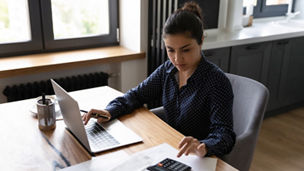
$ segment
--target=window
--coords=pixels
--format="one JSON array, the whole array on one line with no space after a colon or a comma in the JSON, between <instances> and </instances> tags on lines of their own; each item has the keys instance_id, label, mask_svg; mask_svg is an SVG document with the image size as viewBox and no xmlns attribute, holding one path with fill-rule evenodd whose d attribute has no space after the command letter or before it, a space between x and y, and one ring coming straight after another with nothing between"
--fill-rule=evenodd
<instances>
[{"instance_id":1,"label":"window","mask_svg":"<svg viewBox=\"0 0 304 171\"><path fill-rule=\"evenodd\" d=\"M289 4L289 0L266 0L266 6L272 5L276 5Z\"/></svg>"},{"instance_id":2,"label":"window","mask_svg":"<svg viewBox=\"0 0 304 171\"><path fill-rule=\"evenodd\" d=\"M43 48L41 40L41 25L39 21L40 20L39 15L39 5L38 0L0 0L0 57L8 54L13 55L23 52L28 51L26 52L38 51Z\"/></svg>"},{"instance_id":3,"label":"window","mask_svg":"<svg viewBox=\"0 0 304 171\"><path fill-rule=\"evenodd\" d=\"M118 44L117 39L118 17L118 4L117 0L46 0L0 0L0 56L5 56L38 52L62 50L100 46L113 45Z\"/></svg>"},{"instance_id":4,"label":"window","mask_svg":"<svg viewBox=\"0 0 304 171\"><path fill-rule=\"evenodd\" d=\"M279 16L285 16L288 11L288 7L289 5L293 5L295 0L244 0L244 4L243 2L244 7L248 5L249 3L253 3L254 5L254 9L253 14L254 18L268 17ZM293 7L292 8L293 10ZM245 9L244 10L245 12Z\"/></svg>"},{"instance_id":5,"label":"window","mask_svg":"<svg viewBox=\"0 0 304 171\"><path fill-rule=\"evenodd\" d=\"M10 1L8 1L0 0L0 33L1 37L0 38L0 42L1 44L6 43L21 42L25 42L30 40L31 35L30 30L29 17L28 13L29 13L27 1L24 0L19 3L16 3L16 0ZM13 12L18 10L18 13ZM20 33L18 34L15 33Z\"/></svg>"},{"instance_id":6,"label":"window","mask_svg":"<svg viewBox=\"0 0 304 171\"><path fill-rule=\"evenodd\" d=\"M81 0L64 0L66 1L58 0L53 0L51 5L52 13L52 18L54 35L54 39L62 39L82 37L88 37L98 35L102 35L109 34L109 19L108 0L92 0L88 2Z\"/></svg>"}]
</instances>

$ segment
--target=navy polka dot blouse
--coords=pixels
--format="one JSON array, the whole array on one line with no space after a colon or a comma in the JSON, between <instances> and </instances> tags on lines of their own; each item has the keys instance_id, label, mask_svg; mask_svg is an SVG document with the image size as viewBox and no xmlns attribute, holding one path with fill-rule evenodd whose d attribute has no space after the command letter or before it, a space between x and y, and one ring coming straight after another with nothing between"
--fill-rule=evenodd
<instances>
[{"instance_id":1,"label":"navy polka dot blouse","mask_svg":"<svg viewBox=\"0 0 304 171\"><path fill-rule=\"evenodd\" d=\"M208 151L207 156L214 155L220 157L230 152L234 146L235 140L235 134L233 130L233 121L232 112L233 94L231 85L228 79L223 72L215 65L207 61L202 55L202 60L195 71L187 81L187 84L179 88L175 75L178 71L169 60L160 66L145 80L136 87L128 91L124 96L116 98L106 108L111 114L113 118L129 113L138 108L143 106L143 104L162 98L162 102L166 113L165 120L168 124L186 136L191 136L197 138L200 142L205 143Z\"/></svg>"}]
</instances>

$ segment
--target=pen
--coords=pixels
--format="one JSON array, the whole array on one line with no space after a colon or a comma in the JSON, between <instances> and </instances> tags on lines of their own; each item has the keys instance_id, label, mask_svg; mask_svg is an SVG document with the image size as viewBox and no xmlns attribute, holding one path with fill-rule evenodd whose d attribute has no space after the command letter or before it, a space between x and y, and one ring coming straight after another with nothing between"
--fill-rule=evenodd
<instances>
[{"instance_id":1,"label":"pen","mask_svg":"<svg viewBox=\"0 0 304 171\"><path fill-rule=\"evenodd\" d=\"M95 118L101 117L99 118L110 119L108 117L97 113L92 113L92 116ZM88 113L88 111L84 110L82 110L80 109L81 112Z\"/></svg>"},{"instance_id":2,"label":"pen","mask_svg":"<svg viewBox=\"0 0 304 171\"><path fill-rule=\"evenodd\" d=\"M42 93L42 104L46 104L45 93Z\"/></svg>"}]
</instances>

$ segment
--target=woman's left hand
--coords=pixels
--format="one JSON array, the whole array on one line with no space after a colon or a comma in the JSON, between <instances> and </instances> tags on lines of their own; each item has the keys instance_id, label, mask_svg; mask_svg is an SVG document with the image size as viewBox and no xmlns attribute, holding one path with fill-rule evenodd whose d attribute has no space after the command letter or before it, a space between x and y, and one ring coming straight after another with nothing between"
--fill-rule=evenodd
<instances>
[{"instance_id":1,"label":"woman's left hand","mask_svg":"<svg viewBox=\"0 0 304 171\"><path fill-rule=\"evenodd\" d=\"M190 136L186 136L188 137L184 137L179 144L178 148L180 149L178 155L177 153L177 157L179 157L183 154L187 155L186 156L190 153L194 153L199 156L202 157L204 157L207 153L206 145L204 143L200 143L197 139Z\"/></svg>"}]
</instances>

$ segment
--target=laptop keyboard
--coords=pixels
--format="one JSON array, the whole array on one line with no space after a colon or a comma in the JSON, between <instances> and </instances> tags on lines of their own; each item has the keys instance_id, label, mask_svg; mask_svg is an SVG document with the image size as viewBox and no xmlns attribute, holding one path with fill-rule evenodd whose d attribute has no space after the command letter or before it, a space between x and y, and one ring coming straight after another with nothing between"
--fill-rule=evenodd
<instances>
[{"instance_id":1,"label":"laptop keyboard","mask_svg":"<svg viewBox=\"0 0 304 171\"><path fill-rule=\"evenodd\" d=\"M92 148L96 149L100 149L112 146L119 144L119 142L112 136L101 126L98 123L94 122L89 122L85 128L90 143L91 141Z\"/></svg>"}]
</instances>

